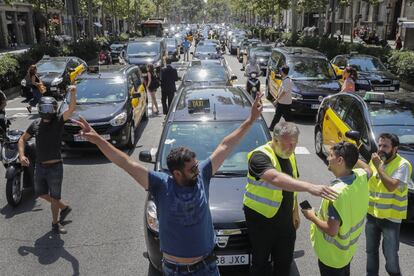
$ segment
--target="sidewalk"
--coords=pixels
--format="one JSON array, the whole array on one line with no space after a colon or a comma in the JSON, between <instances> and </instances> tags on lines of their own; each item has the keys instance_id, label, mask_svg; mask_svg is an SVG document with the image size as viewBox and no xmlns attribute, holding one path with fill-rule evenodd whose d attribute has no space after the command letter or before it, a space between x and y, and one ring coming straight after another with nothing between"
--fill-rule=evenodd
<instances>
[{"instance_id":1,"label":"sidewalk","mask_svg":"<svg viewBox=\"0 0 414 276\"><path fill-rule=\"evenodd\" d=\"M7 54L21 54L25 52L30 49L30 46L26 46L22 47L19 47L15 49L11 48L7 49L0 49L0 57Z\"/></svg>"}]
</instances>

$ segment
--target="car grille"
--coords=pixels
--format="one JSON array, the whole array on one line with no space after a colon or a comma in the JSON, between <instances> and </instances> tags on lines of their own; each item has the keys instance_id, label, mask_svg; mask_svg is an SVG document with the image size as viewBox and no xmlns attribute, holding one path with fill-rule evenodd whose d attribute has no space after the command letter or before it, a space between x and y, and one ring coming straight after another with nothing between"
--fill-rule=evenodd
<instances>
[{"instance_id":1,"label":"car grille","mask_svg":"<svg viewBox=\"0 0 414 276\"><path fill-rule=\"evenodd\" d=\"M374 86L387 86L392 85L393 81L392 83L392 80L371 80L371 84Z\"/></svg>"},{"instance_id":2,"label":"car grille","mask_svg":"<svg viewBox=\"0 0 414 276\"><path fill-rule=\"evenodd\" d=\"M216 244L215 250L216 252L227 251L250 251L250 244L248 236L247 229L244 229L241 234L230 235L226 236L229 237L227 244L225 247L220 247ZM222 236L220 235L221 236L216 236L218 237Z\"/></svg>"},{"instance_id":3,"label":"car grille","mask_svg":"<svg viewBox=\"0 0 414 276\"><path fill-rule=\"evenodd\" d=\"M99 134L106 134L106 133L110 127L110 124L103 124L99 125L95 125L91 127ZM78 134L80 130L80 126L66 125L64 127L64 131L68 134Z\"/></svg>"}]
</instances>

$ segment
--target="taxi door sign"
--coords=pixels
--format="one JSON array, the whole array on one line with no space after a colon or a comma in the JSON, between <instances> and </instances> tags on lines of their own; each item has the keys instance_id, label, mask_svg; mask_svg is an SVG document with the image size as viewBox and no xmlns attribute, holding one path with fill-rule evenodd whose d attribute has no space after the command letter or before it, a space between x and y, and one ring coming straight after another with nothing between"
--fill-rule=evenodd
<instances>
[{"instance_id":1,"label":"taxi door sign","mask_svg":"<svg viewBox=\"0 0 414 276\"><path fill-rule=\"evenodd\" d=\"M190 99L192 100L188 100L188 112L191 113L209 113L210 111L210 103L209 99Z\"/></svg>"}]
</instances>

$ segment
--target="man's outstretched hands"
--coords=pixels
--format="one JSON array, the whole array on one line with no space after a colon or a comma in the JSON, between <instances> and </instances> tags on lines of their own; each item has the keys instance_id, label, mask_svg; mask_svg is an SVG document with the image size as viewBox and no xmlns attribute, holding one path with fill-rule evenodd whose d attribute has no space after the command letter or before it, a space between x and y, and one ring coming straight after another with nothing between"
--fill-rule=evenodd
<instances>
[{"instance_id":1,"label":"man's outstretched hands","mask_svg":"<svg viewBox=\"0 0 414 276\"><path fill-rule=\"evenodd\" d=\"M256 97L251 110L250 118L249 118L252 123L256 121L257 118L259 118L263 109L263 105L261 99L261 98L263 95L263 93L259 92L256 95Z\"/></svg>"},{"instance_id":2,"label":"man's outstretched hands","mask_svg":"<svg viewBox=\"0 0 414 276\"><path fill-rule=\"evenodd\" d=\"M78 134L85 138L90 142L94 144L96 144L101 140L101 136L95 131L83 117L79 117L79 120L71 120L82 128Z\"/></svg>"},{"instance_id":3,"label":"man's outstretched hands","mask_svg":"<svg viewBox=\"0 0 414 276\"><path fill-rule=\"evenodd\" d=\"M330 187L323 185L315 185L313 184L308 192L315 196L319 196L328 200L334 200L338 197L338 193Z\"/></svg>"}]
</instances>

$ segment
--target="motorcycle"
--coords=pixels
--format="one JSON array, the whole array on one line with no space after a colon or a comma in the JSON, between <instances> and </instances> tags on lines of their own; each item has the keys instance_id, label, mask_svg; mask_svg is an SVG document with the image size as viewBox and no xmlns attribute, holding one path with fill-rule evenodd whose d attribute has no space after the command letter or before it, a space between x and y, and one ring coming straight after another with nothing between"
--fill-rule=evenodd
<instances>
[{"instance_id":1,"label":"motorcycle","mask_svg":"<svg viewBox=\"0 0 414 276\"><path fill-rule=\"evenodd\" d=\"M258 77L261 75L255 72L251 72L248 77L248 80L246 86L246 90L255 100L257 92L261 91L260 90L260 81Z\"/></svg>"},{"instance_id":2,"label":"motorcycle","mask_svg":"<svg viewBox=\"0 0 414 276\"><path fill-rule=\"evenodd\" d=\"M10 121L7 120L7 127L6 131L3 130L0 139L1 155L1 160L6 170L6 197L8 204L14 207L20 204L24 190L31 189L34 185L34 163L35 143L29 140L26 144L25 152L29 159L30 163L30 167L23 167L19 161L18 142L24 132L21 130L9 130Z\"/></svg>"}]
</instances>

